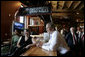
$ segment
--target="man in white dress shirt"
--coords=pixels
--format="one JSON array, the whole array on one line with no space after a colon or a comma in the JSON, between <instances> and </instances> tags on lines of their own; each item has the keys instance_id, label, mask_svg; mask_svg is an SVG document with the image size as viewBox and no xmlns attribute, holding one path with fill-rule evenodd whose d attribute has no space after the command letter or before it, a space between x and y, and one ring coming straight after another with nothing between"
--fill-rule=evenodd
<instances>
[{"instance_id":1,"label":"man in white dress shirt","mask_svg":"<svg viewBox=\"0 0 85 57\"><path fill-rule=\"evenodd\" d=\"M55 28L53 24L51 23L47 23L46 25L46 29L49 34L50 32L50 38L48 42L46 43L41 44L38 46L46 50L51 51L59 51L60 54L64 54L68 52L69 50L69 48L66 43L64 38L62 38L62 37L58 31L53 28Z\"/></svg>"}]
</instances>

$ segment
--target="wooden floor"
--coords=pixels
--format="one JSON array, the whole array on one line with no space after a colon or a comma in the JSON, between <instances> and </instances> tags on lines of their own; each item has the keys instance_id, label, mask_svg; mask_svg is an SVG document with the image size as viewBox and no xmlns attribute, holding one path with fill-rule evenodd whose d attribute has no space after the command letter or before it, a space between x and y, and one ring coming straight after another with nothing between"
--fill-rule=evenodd
<instances>
[{"instance_id":1,"label":"wooden floor","mask_svg":"<svg viewBox=\"0 0 85 57\"><path fill-rule=\"evenodd\" d=\"M24 53L23 56L57 56L57 52L49 51L47 51L41 48L37 47L32 47Z\"/></svg>"}]
</instances>

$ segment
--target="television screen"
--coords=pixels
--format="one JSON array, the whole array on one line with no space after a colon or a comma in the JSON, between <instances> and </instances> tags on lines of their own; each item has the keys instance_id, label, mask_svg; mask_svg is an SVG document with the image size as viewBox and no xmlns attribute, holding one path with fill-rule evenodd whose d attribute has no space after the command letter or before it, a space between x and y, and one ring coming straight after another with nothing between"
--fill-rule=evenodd
<instances>
[{"instance_id":1,"label":"television screen","mask_svg":"<svg viewBox=\"0 0 85 57\"><path fill-rule=\"evenodd\" d=\"M24 23L14 22L14 30L17 29L23 30L24 28Z\"/></svg>"}]
</instances>

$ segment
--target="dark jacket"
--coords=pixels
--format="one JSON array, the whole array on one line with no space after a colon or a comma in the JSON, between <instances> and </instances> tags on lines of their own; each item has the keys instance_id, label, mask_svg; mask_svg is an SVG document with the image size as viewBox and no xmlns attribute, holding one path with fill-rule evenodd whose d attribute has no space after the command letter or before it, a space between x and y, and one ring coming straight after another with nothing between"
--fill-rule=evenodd
<instances>
[{"instance_id":1,"label":"dark jacket","mask_svg":"<svg viewBox=\"0 0 85 57\"><path fill-rule=\"evenodd\" d=\"M70 31L66 36L66 42L67 42L69 47L72 49L76 46L77 46L78 42L78 35L75 33L77 40L76 44L77 43L75 46L73 43L73 37Z\"/></svg>"}]
</instances>

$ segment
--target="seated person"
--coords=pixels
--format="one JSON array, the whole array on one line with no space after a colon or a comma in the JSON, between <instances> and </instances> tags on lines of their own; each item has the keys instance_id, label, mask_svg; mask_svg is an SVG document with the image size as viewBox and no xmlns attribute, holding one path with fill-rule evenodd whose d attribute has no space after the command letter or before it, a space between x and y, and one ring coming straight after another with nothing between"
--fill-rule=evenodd
<instances>
[{"instance_id":1,"label":"seated person","mask_svg":"<svg viewBox=\"0 0 85 57\"><path fill-rule=\"evenodd\" d=\"M21 36L18 42L17 43L18 50L17 48L16 51L11 55L14 56L18 56L22 54L24 52L30 47L35 45L36 44L32 44L32 37L31 39L29 31L30 30L26 29L25 34L25 36Z\"/></svg>"},{"instance_id":2,"label":"seated person","mask_svg":"<svg viewBox=\"0 0 85 57\"><path fill-rule=\"evenodd\" d=\"M17 43L20 37L20 30L16 29L15 30L13 37L12 35L11 48L10 46L11 50L10 48L10 53L13 53L17 47Z\"/></svg>"},{"instance_id":3,"label":"seated person","mask_svg":"<svg viewBox=\"0 0 85 57\"><path fill-rule=\"evenodd\" d=\"M59 51L60 54L66 54L69 50L69 46L68 48L66 41L65 43L65 39L61 37L60 33L56 30L53 29L55 28L54 25L51 23L47 23L46 28L47 32L50 33L51 36L50 37L49 41L46 43L41 43L37 46L40 47L46 50L51 51Z\"/></svg>"},{"instance_id":4,"label":"seated person","mask_svg":"<svg viewBox=\"0 0 85 57\"><path fill-rule=\"evenodd\" d=\"M7 56L13 53L17 48L17 43L20 37L20 30L19 29L15 29L14 34L12 36L11 44L9 52L3 55L3 56ZM6 49L6 48L5 47L5 49Z\"/></svg>"}]
</instances>

